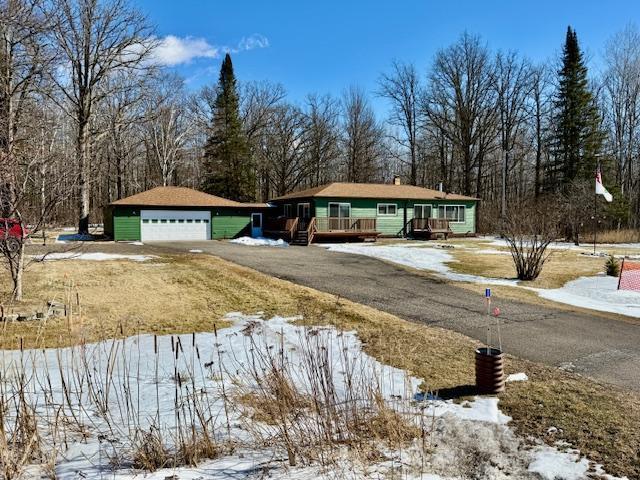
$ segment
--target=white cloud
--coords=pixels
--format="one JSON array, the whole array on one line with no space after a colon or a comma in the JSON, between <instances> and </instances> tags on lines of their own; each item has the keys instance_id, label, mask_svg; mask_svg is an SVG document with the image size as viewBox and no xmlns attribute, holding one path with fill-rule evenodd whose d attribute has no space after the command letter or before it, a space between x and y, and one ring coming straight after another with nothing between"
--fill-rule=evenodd
<instances>
[{"instance_id":1,"label":"white cloud","mask_svg":"<svg viewBox=\"0 0 640 480\"><path fill-rule=\"evenodd\" d=\"M243 38L239 43L235 51L250 50L260 48L265 48L269 46L269 41L265 36L258 34L254 34L250 36Z\"/></svg>"},{"instance_id":2,"label":"white cloud","mask_svg":"<svg viewBox=\"0 0 640 480\"><path fill-rule=\"evenodd\" d=\"M188 37L182 38L171 35L169 35L160 40L159 44L154 53L154 57L159 64L171 66L187 63L197 58L216 58L220 55L221 49L208 43L204 38L200 38Z\"/></svg>"},{"instance_id":3,"label":"white cloud","mask_svg":"<svg viewBox=\"0 0 640 480\"><path fill-rule=\"evenodd\" d=\"M195 37L178 37L173 35L169 35L159 40L159 44L156 48L153 56L156 63L167 66L174 66L188 63L195 59L204 58L217 58L224 52L229 52L236 53L261 48L265 48L269 46L269 41L265 36L258 34L254 34L248 37L245 37L234 47L212 45L206 39Z\"/></svg>"}]
</instances>

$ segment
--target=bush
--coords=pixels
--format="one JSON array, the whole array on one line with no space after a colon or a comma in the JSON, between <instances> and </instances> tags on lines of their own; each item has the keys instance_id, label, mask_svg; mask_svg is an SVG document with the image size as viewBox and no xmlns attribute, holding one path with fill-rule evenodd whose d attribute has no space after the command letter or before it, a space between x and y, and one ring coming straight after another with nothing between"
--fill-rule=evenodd
<instances>
[{"instance_id":1,"label":"bush","mask_svg":"<svg viewBox=\"0 0 640 480\"><path fill-rule=\"evenodd\" d=\"M620 262L612 255L610 255L607 260L605 264L605 271L608 276L618 277L620 273Z\"/></svg>"},{"instance_id":2,"label":"bush","mask_svg":"<svg viewBox=\"0 0 640 480\"><path fill-rule=\"evenodd\" d=\"M544 265L551 253L547 248L556 238L558 234L558 210L554 208L552 204L524 204L512 207L512 212L501 221L500 228L500 233L506 241L513 259L518 279L528 281L535 280L540 274Z\"/></svg>"}]
</instances>

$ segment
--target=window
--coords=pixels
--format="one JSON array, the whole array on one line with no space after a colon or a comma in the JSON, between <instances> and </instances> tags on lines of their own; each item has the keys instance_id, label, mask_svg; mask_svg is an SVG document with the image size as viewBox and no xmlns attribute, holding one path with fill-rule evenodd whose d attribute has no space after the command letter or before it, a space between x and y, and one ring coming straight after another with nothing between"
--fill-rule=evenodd
<instances>
[{"instance_id":1,"label":"window","mask_svg":"<svg viewBox=\"0 0 640 480\"><path fill-rule=\"evenodd\" d=\"M178 223L184 223L185 220L183 219L178 219Z\"/></svg>"},{"instance_id":2,"label":"window","mask_svg":"<svg viewBox=\"0 0 640 480\"><path fill-rule=\"evenodd\" d=\"M158 219L152 219L151 222L154 223L158 223Z\"/></svg>"},{"instance_id":3,"label":"window","mask_svg":"<svg viewBox=\"0 0 640 480\"><path fill-rule=\"evenodd\" d=\"M258 229L258 228L262 228L262 214L260 213L254 213L251 215L251 219L252 227Z\"/></svg>"},{"instance_id":4,"label":"window","mask_svg":"<svg viewBox=\"0 0 640 480\"><path fill-rule=\"evenodd\" d=\"M430 205L414 205L414 218L425 219L432 218L432 206Z\"/></svg>"},{"instance_id":5,"label":"window","mask_svg":"<svg viewBox=\"0 0 640 480\"><path fill-rule=\"evenodd\" d=\"M206 219L201 220L204 222L202 223L209 223L209 221L210 220Z\"/></svg>"},{"instance_id":6,"label":"window","mask_svg":"<svg viewBox=\"0 0 640 480\"><path fill-rule=\"evenodd\" d=\"M191 223L194 221L191 219L187 219L186 221L187 223Z\"/></svg>"},{"instance_id":7,"label":"window","mask_svg":"<svg viewBox=\"0 0 640 480\"><path fill-rule=\"evenodd\" d=\"M174 219L169 219L169 223L174 223L177 221Z\"/></svg>"},{"instance_id":8,"label":"window","mask_svg":"<svg viewBox=\"0 0 640 480\"><path fill-rule=\"evenodd\" d=\"M142 219L143 223L149 223L149 219L143 219L143 221Z\"/></svg>"},{"instance_id":9,"label":"window","mask_svg":"<svg viewBox=\"0 0 640 480\"><path fill-rule=\"evenodd\" d=\"M346 218L350 217L351 211L351 203L329 203L329 217L336 218Z\"/></svg>"},{"instance_id":10,"label":"window","mask_svg":"<svg viewBox=\"0 0 640 480\"><path fill-rule=\"evenodd\" d=\"M385 204L379 203L377 206L377 211L379 216L393 216L397 215L397 204Z\"/></svg>"},{"instance_id":11,"label":"window","mask_svg":"<svg viewBox=\"0 0 640 480\"><path fill-rule=\"evenodd\" d=\"M285 204L283 207L284 216L287 218L292 218L292 204Z\"/></svg>"},{"instance_id":12,"label":"window","mask_svg":"<svg viewBox=\"0 0 640 480\"><path fill-rule=\"evenodd\" d=\"M160 223L167 223L167 219L162 219L161 218Z\"/></svg>"},{"instance_id":13,"label":"window","mask_svg":"<svg viewBox=\"0 0 640 480\"><path fill-rule=\"evenodd\" d=\"M196 224L197 223L201 223L201 219L195 219Z\"/></svg>"},{"instance_id":14,"label":"window","mask_svg":"<svg viewBox=\"0 0 640 480\"><path fill-rule=\"evenodd\" d=\"M465 207L458 205L439 205L439 218L447 218L450 222L459 223L465 223Z\"/></svg>"}]
</instances>

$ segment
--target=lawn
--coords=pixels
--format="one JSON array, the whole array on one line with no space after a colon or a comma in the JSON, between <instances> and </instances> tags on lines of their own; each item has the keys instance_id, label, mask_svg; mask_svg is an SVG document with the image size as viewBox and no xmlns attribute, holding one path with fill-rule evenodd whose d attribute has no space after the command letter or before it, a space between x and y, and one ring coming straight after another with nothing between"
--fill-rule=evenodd
<instances>
[{"instance_id":1,"label":"lawn","mask_svg":"<svg viewBox=\"0 0 640 480\"><path fill-rule=\"evenodd\" d=\"M34 322L9 323L4 326L3 344L5 348L18 347L21 338L24 346L51 347L138 333L181 333L212 330L214 325L223 327L222 316L231 311L255 312L263 311L268 315L303 315L305 324L331 324L340 329L357 331L366 352L382 362L404 369L423 380L424 389L449 397L467 396L474 381L473 352L477 342L455 332L408 322L383 312L263 274L207 255L162 255L148 262L115 261L97 262L69 260L33 264L26 276L27 303L33 304L54 298L81 299L73 317L39 324ZM501 409L513 418L513 424L522 436L533 435L550 443L560 440L569 442L593 459L603 464L609 473L637 478L640 474L640 401L637 395L552 368L509 357L507 364L508 373L523 371L531 378L528 382L512 384L501 398ZM3 294L7 292L8 284L2 283ZM551 427L558 429L557 433L549 434Z\"/></svg>"}]
</instances>

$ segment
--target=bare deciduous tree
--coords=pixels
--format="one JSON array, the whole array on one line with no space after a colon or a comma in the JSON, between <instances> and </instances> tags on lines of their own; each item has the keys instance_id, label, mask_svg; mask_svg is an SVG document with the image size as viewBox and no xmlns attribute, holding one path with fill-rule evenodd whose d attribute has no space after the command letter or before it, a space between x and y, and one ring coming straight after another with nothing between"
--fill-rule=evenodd
<instances>
[{"instance_id":1,"label":"bare deciduous tree","mask_svg":"<svg viewBox=\"0 0 640 480\"><path fill-rule=\"evenodd\" d=\"M91 198L90 192L92 179L91 164L91 128L97 104L114 93L118 83L108 81L112 74L126 72L134 76L137 70L150 67L144 61L149 57L155 45L151 38L151 30L144 16L138 11L129 7L124 0L53 0L54 9L56 13L55 36L63 66L61 73L55 79L65 101L63 107L75 122L76 132L76 153L78 165L79 209L78 233L88 233Z\"/></svg>"},{"instance_id":2,"label":"bare deciduous tree","mask_svg":"<svg viewBox=\"0 0 640 480\"><path fill-rule=\"evenodd\" d=\"M343 146L345 170L345 179L350 182L368 182L374 180L377 176L383 154L383 146L382 142L383 130L377 120L364 92L356 87L352 87L344 93L342 104L344 131Z\"/></svg>"},{"instance_id":3,"label":"bare deciduous tree","mask_svg":"<svg viewBox=\"0 0 640 480\"><path fill-rule=\"evenodd\" d=\"M494 86L496 92L499 117L500 144L503 157L502 166L501 191L501 216L504 217L507 213L507 199L508 179L509 171L513 168L511 154L517 142L522 136L527 118L526 102L531 89L530 74L530 67L527 61L519 59L515 52L506 53L498 52L495 63Z\"/></svg>"},{"instance_id":4,"label":"bare deciduous tree","mask_svg":"<svg viewBox=\"0 0 640 480\"><path fill-rule=\"evenodd\" d=\"M437 53L431 71L423 108L430 121L453 143L461 157L460 162L462 180L461 185L463 193L472 195L474 175L476 180L476 196L480 193L484 162L488 153L495 147L495 131L496 127L495 108L495 93L492 87L494 69L488 49L479 38L465 33L455 44Z\"/></svg>"},{"instance_id":5,"label":"bare deciduous tree","mask_svg":"<svg viewBox=\"0 0 640 480\"><path fill-rule=\"evenodd\" d=\"M389 123L401 131L400 135L392 135L393 140L399 144L403 150L408 151L408 160L402 160L409 165L409 183L417 186L418 165L419 155L418 151L419 107L419 100L421 96L421 86L419 76L414 65L393 61L390 73L382 75L379 81L378 95L390 100L391 107Z\"/></svg>"}]
</instances>

